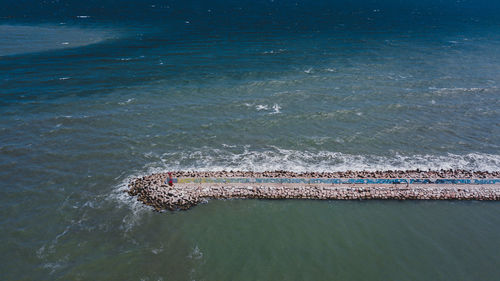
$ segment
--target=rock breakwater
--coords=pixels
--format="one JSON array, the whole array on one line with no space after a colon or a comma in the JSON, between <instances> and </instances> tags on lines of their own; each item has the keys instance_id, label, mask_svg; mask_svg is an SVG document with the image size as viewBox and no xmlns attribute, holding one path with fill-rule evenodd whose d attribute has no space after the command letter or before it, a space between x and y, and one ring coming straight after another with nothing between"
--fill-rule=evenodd
<instances>
[{"instance_id":1,"label":"rock breakwater","mask_svg":"<svg viewBox=\"0 0 500 281\"><path fill-rule=\"evenodd\" d=\"M180 171L168 173L160 173L134 179L130 182L128 193L144 203L158 210L169 210L188 209L208 199L254 198L259 199L310 199L333 200L357 200L380 199L409 200L500 200L500 172L475 172L458 170L426 171L413 170L415 171L382 171L378 172L354 171L327 173L297 173L285 171L276 171L259 173L239 171L198 172ZM392 184L372 184L357 180L366 178L381 179L407 179L404 184L394 180ZM248 179L244 182L219 181L215 180L207 182L205 178L224 179L229 179L239 177ZM284 183L273 181L261 181L255 179L277 179L302 179L298 183L291 181ZM354 179L340 184L318 179ZM192 181L183 181L182 178L200 178L200 182ZM178 183L171 186L169 182L169 177L174 177ZM413 180L414 179L430 179L429 181ZM476 179L489 179L480 182ZM479 182L488 184L474 184ZM435 179L446 179L441 181Z\"/></svg>"},{"instance_id":2,"label":"rock breakwater","mask_svg":"<svg viewBox=\"0 0 500 281\"><path fill-rule=\"evenodd\" d=\"M450 178L465 178L469 179L474 178L500 178L500 171L482 171L454 170L450 169L448 170L428 171L416 169L417 170L360 171L330 172L302 172L280 171L267 171L263 172L241 171L176 171L170 172L172 176L177 178L184 177L197 177L201 178L206 177L239 177L260 178L264 177L271 178ZM167 176L167 173L159 173L155 176Z\"/></svg>"}]
</instances>

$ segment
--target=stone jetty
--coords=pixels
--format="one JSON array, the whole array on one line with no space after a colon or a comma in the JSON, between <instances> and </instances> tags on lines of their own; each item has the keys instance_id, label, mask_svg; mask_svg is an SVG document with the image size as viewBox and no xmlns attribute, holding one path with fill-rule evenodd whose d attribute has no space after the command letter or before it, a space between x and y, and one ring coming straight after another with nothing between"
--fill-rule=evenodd
<instances>
[{"instance_id":1,"label":"stone jetty","mask_svg":"<svg viewBox=\"0 0 500 281\"><path fill-rule=\"evenodd\" d=\"M181 210L188 209L208 199L254 198L259 199L311 199L334 200L357 200L380 199L407 200L500 200L500 172L489 172L458 170L425 171L417 170L407 171L372 171L318 172L297 173L286 171L253 172L241 171L224 171L208 172L178 171L167 173L159 173L134 179L129 184L128 195L135 196L145 204L154 207L157 211L166 210Z\"/></svg>"}]
</instances>

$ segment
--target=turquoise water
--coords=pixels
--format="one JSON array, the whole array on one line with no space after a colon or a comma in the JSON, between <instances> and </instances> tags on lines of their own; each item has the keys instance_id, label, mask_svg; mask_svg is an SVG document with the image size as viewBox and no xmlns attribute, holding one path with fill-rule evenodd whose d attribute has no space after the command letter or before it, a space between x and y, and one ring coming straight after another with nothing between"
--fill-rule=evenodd
<instances>
[{"instance_id":1,"label":"turquoise water","mask_svg":"<svg viewBox=\"0 0 500 281\"><path fill-rule=\"evenodd\" d=\"M495 280L498 273L498 203L454 202L212 201L187 212L155 213L122 193L133 176L175 169L215 170L219 169L317 171L453 168L498 171L500 167L500 64L499 5L488 1L421 1L415 4L398 1L314 1L240 1L218 2L196 1L106 1L76 2L5 1L0 14L0 198L1 249L0 270L3 280L93 280L97 279L172 280L338 279L409 280Z\"/></svg>"}]
</instances>

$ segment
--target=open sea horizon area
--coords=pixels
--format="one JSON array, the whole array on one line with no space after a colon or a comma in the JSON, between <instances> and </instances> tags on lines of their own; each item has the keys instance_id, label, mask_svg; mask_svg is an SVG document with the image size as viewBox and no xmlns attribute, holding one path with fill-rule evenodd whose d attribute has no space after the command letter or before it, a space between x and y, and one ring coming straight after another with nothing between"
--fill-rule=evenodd
<instances>
[{"instance_id":1,"label":"open sea horizon area","mask_svg":"<svg viewBox=\"0 0 500 281\"><path fill-rule=\"evenodd\" d=\"M498 199L500 163L500 2L485 0L355 0L273 0L151 0L27 1L0 0L0 253L0 280L468 280L498 280L500 273L500 205Z\"/></svg>"}]
</instances>

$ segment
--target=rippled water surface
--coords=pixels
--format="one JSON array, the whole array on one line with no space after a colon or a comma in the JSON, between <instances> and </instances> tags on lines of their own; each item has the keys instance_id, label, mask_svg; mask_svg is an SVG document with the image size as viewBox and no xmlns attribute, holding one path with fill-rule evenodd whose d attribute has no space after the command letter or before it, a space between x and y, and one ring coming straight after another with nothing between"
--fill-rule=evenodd
<instances>
[{"instance_id":1,"label":"rippled water surface","mask_svg":"<svg viewBox=\"0 0 500 281\"><path fill-rule=\"evenodd\" d=\"M212 201L187 212L154 213L123 193L130 178L152 172L179 169L216 170L220 169L318 171L455 168L500 171L500 6L490 1L349 1L133 1L44 2L8 0L0 12L0 237L2 280L84 280L107 279L151 280L358 280L495 280L499 276L498 247L500 205L496 203L462 202Z\"/></svg>"}]
</instances>

